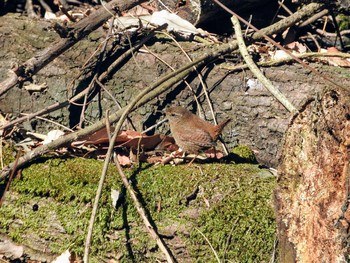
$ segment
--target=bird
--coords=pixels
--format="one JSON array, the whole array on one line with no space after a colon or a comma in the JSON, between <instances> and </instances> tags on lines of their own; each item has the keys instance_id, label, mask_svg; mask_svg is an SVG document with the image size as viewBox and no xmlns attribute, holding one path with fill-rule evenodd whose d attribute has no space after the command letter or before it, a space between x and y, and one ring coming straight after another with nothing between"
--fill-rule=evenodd
<instances>
[{"instance_id":1,"label":"bird","mask_svg":"<svg viewBox=\"0 0 350 263\"><path fill-rule=\"evenodd\" d=\"M169 122L172 135L174 138L177 145L186 153L197 154L208 149L212 148L216 145L216 141L221 133L223 129L228 123L232 119L228 119L217 125L214 125L202 119L185 108L180 106L171 106L165 110L166 116Z\"/></svg>"}]
</instances>

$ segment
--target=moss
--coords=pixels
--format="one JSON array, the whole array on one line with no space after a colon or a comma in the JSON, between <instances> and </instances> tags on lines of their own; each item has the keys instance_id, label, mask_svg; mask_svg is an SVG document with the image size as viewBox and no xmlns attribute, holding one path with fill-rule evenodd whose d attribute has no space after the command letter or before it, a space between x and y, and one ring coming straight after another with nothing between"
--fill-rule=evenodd
<instances>
[{"instance_id":1,"label":"moss","mask_svg":"<svg viewBox=\"0 0 350 263\"><path fill-rule=\"evenodd\" d=\"M251 163L256 164L257 162L254 152L247 146L245 145L238 145L232 149L230 153L229 158L233 159L236 163Z\"/></svg>"},{"instance_id":2,"label":"moss","mask_svg":"<svg viewBox=\"0 0 350 263\"><path fill-rule=\"evenodd\" d=\"M271 199L275 179L258 177L260 169L255 165L247 165L208 164L198 166L193 164L192 166L178 166L174 167L169 165L156 167L144 165L139 169L125 169L138 195L158 228L159 232L177 238L166 240L171 250L175 251L173 242L178 242L184 247L188 256L201 262L211 262L206 259L214 259L212 251L196 229L197 228L209 238L220 257L240 262L259 261L267 261L272 253L274 236L274 220ZM59 254L68 249L82 255L91 209L102 168L103 162L79 158L73 159L44 159L39 163L34 164L23 170L21 178L14 181L11 186L11 190L5 203L0 209L0 225L1 233L6 233L19 243L28 243L31 239L45 243L49 251ZM155 243L149 236L113 165L109 169L94 228L91 252L91 262L99 262L109 256L114 258L122 254L122 262L153 262L162 257ZM112 208L109 194L111 188L118 190L123 195L117 209ZM192 215L188 212L194 209L199 211L198 215ZM39 207L35 212L34 205ZM179 262L185 262L180 257Z\"/></svg>"},{"instance_id":3,"label":"moss","mask_svg":"<svg viewBox=\"0 0 350 263\"><path fill-rule=\"evenodd\" d=\"M343 14L339 14L336 18L339 26L339 31L341 31L349 29L350 19L350 17Z\"/></svg>"},{"instance_id":4,"label":"moss","mask_svg":"<svg viewBox=\"0 0 350 263\"><path fill-rule=\"evenodd\" d=\"M0 141L1 145L0 144L1 149L0 149L1 154L0 158L2 158L2 162L4 163L4 167L5 166L14 161L16 156L16 152L14 146L11 144L4 141Z\"/></svg>"},{"instance_id":5,"label":"moss","mask_svg":"<svg viewBox=\"0 0 350 263\"><path fill-rule=\"evenodd\" d=\"M268 262L269 256L273 247L275 231L274 214L271 202L271 190L274 186L274 179L253 177L242 174L241 176L220 180L221 186L217 185L212 194L220 189L224 191L224 195L220 197L221 201L213 203L210 209L201 214L200 218L197 224L198 229L208 238L221 259L229 260L239 262ZM210 247L199 233L199 231L193 231L191 234L191 241L195 249L193 253L201 252L201 250L210 251ZM205 255L197 257L199 262L206 262L207 253L203 253ZM214 255L210 255L214 262Z\"/></svg>"}]
</instances>

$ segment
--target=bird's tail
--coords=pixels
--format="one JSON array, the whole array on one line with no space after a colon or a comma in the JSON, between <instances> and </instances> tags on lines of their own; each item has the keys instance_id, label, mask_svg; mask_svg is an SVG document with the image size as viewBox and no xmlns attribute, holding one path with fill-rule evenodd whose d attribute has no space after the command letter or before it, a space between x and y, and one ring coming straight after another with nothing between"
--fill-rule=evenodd
<instances>
[{"instance_id":1,"label":"bird's tail","mask_svg":"<svg viewBox=\"0 0 350 263\"><path fill-rule=\"evenodd\" d=\"M214 129L213 136L212 137L214 141L216 141L224 128L231 120L230 118L226 120L219 124L215 126L214 125Z\"/></svg>"}]
</instances>

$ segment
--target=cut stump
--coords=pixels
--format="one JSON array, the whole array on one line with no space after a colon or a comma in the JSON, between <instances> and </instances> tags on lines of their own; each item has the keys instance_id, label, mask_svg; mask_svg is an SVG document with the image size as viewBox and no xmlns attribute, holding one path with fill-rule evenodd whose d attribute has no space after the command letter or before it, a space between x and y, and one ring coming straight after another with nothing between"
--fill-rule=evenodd
<instances>
[{"instance_id":1,"label":"cut stump","mask_svg":"<svg viewBox=\"0 0 350 263\"><path fill-rule=\"evenodd\" d=\"M280 162L278 186L275 192L275 196L278 232L279 236L279 248L280 262L347 262L350 258L349 232L350 226L350 171L349 167L350 147L350 90L333 90L327 89L320 97L309 100L293 119L286 134Z\"/></svg>"}]
</instances>

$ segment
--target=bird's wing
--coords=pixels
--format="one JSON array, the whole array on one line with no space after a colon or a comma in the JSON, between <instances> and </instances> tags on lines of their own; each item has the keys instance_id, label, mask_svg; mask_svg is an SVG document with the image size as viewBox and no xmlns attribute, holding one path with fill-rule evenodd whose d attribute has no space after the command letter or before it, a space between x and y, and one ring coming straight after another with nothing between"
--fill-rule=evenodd
<instances>
[{"instance_id":1,"label":"bird's wing","mask_svg":"<svg viewBox=\"0 0 350 263\"><path fill-rule=\"evenodd\" d=\"M189 131L189 133L180 133L179 136L182 141L189 141L201 147L210 147L214 146L214 142L213 142L212 138L208 132L202 129L197 128L195 128Z\"/></svg>"}]
</instances>

